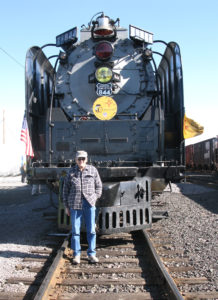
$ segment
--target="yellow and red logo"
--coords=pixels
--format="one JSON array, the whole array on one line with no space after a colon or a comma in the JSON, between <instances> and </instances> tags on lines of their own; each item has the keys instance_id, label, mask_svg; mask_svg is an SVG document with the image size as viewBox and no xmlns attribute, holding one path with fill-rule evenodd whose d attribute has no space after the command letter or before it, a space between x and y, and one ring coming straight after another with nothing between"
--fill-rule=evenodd
<instances>
[{"instance_id":1,"label":"yellow and red logo","mask_svg":"<svg viewBox=\"0 0 218 300\"><path fill-rule=\"evenodd\" d=\"M117 105L115 101L115 100L110 97L106 96L102 96L102 97L97 98L93 105L93 112L96 117L101 120L109 120L113 118L116 115L117 111Z\"/></svg>"}]
</instances>

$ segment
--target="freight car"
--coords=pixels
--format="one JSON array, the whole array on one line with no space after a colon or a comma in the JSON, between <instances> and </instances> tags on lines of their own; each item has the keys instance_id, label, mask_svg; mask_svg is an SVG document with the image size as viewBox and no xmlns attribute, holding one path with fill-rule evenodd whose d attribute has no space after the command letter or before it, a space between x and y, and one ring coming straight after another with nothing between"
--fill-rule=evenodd
<instances>
[{"instance_id":1,"label":"freight car","mask_svg":"<svg viewBox=\"0 0 218 300\"><path fill-rule=\"evenodd\" d=\"M215 137L210 139L186 146L186 165L187 169L200 170L217 170L218 168L218 137Z\"/></svg>"},{"instance_id":2,"label":"freight car","mask_svg":"<svg viewBox=\"0 0 218 300\"><path fill-rule=\"evenodd\" d=\"M161 191L169 181L180 180L184 167L183 119L184 115L182 66L179 46L174 42L153 41L153 34L132 25L128 29L121 27L119 19L113 20L102 12L95 15L87 25L82 25L79 40L77 26L57 36L55 44L47 44L41 47L34 46L28 50L26 57L26 116L35 157L28 160L28 178L31 183L45 183L53 190L60 193L64 175L75 162L74 158L76 150L86 150L89 155L89 163L97 167L103 182L103 194L97 205L99 209L98 222L99 233L109 234L114 232L138 230L152 225L151 191ZM47 58L44 52L45 46L52 46L60 50L53 67L50 61L54 56ZM59 214L59 228L70 225L60 201ZM152 50L152 47L159 44L164 45L165 54ZM158 68L154 57L160 57Z\"/></svg>"}]
</instances>

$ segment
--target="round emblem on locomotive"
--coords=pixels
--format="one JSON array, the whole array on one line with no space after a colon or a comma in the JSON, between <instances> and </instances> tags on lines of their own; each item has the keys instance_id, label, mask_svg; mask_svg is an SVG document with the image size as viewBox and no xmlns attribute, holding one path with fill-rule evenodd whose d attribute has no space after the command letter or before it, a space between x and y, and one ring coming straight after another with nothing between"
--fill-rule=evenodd
<instances>
[{"instance_id":1,"label":"round emblem on locomotive","mask_svg":"<svg viewBox=\"0 0 218 300\"><path fill-rule=\"evenodd\" d=\"M113 118L116 115L117 111L117 105L115 101L110 97L106 96L102 96L102 97L97 98L93 105L93 112L96 117L101 120L109 120Z\"/></svg>"}]
</instances>

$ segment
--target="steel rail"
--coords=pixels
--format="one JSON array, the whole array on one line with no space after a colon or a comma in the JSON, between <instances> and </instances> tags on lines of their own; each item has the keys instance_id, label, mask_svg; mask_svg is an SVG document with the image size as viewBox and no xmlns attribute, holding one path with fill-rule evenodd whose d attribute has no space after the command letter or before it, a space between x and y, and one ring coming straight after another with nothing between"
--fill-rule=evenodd
<instances>
[{"instance_id":1,"label":"steel rail","mask_svg":"<svg viewBox=\"0 0 218 300\"><path fill-rule=\"evenodd\" d=\"M48 298L49 289L52 281L54 278L56 274L56 270L60 262L63 257L64 252L68 245L68 240L69 236L66 237L64 241L57 253L57 254L51 266L50 266L49 270L44 279L41 285L34 298L34 300L47 300Z\"/></svg>"},{"instance_id":2,"label":"steel rail","mask_svg":"<svg viewBox=\"0 0 218 300\"><path fill-rule=\"evenodd\" d=\"M184 300L175 283L167 271L163 264L152 243L146 231L147 230L142 230L144 236L148 246L150 253L156 264L156 266L159 271L162 275L165 284L167 288L168 298L170 300ZM54 260L37 293L34 298L34 300L47 300L51 291L53 280L55 284L55 281L56 273L57 273L60 266L60 263L66 248L67 248L68 244L68 236L64 241Z\"/></svg>"},{"instance_id":3,"label":"steel rail","mask_svg":"<svg viewBox=\"0 0 218 300\"><path fill-rule=\"evenodd\" d=\"M156 263L156 266L161 273L164 279L168 289L169 295L169 300L184 300L175 283L172 278L169 274L164 266L151 241L146 231L147 230L142 230L143 233L149 248L150 252L154 259Z\"/></svg>"}]
</instances>

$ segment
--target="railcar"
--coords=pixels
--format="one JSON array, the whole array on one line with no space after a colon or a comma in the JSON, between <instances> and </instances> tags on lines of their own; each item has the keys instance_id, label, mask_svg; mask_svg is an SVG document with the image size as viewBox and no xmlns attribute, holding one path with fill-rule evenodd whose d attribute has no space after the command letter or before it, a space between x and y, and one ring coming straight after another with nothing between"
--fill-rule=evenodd
<instances>
[{"instance_id":1,"label":"railcar","mask_svg":"<svg viewBox=\"0 0 218 300\"><path fill-rule=\"evenodd\" d=\"M193 158L194 154L193 152L194 148L193 144L191 144L185 147L186 163L186 167L187 169L194 168L194 163Z\"/></svg>"},{"instance_id":2,"label":"railcar","mask_svg":"<svg viewBox=\"0 0 218 300\"><path fill-rule=\"evenodd\" d=\"M26 114L34 155L28 162L28 182L46 184L54 191L60 195L59 216L59 228L66 228L70 221L65 214L61 201L61 193L64 175L75 162L74 158L77 150L86 150L89 155L89 163L97 167L103 182L103 193L97 204L99 213L97 223L99 233L108 234L115 232L127 232L152 226L151 195L153 191L162 191L168 182L180 180L184 169L184 157L183 122L184 113L182 65L179 45L174 42L167 43L160 40L154 40L152 33L132 25L127 28L121 27L119 17L115 21L102 12L95 15L87 25L82 25L80 31L76 27L56 36L56 43L48 44L41 47L35 46L28 49L26 57ZM50 63L55 56L46 57L44 48L53 47L57 52L55 64ZM164 54L152 49L159 44L164 46Z\"/></svg>"},{"instance_id":3,"label":"railcar","mask_svg":"<svg viewBox=\"0 0 218 300\"><path fill-rule=\"evenodd\" d=\"M217 170L218 168L218 137L214 137L197 143L188 145L185 149L186 155L186 165L187 169L202 170Z\"/></svg>"}]
</instances>

